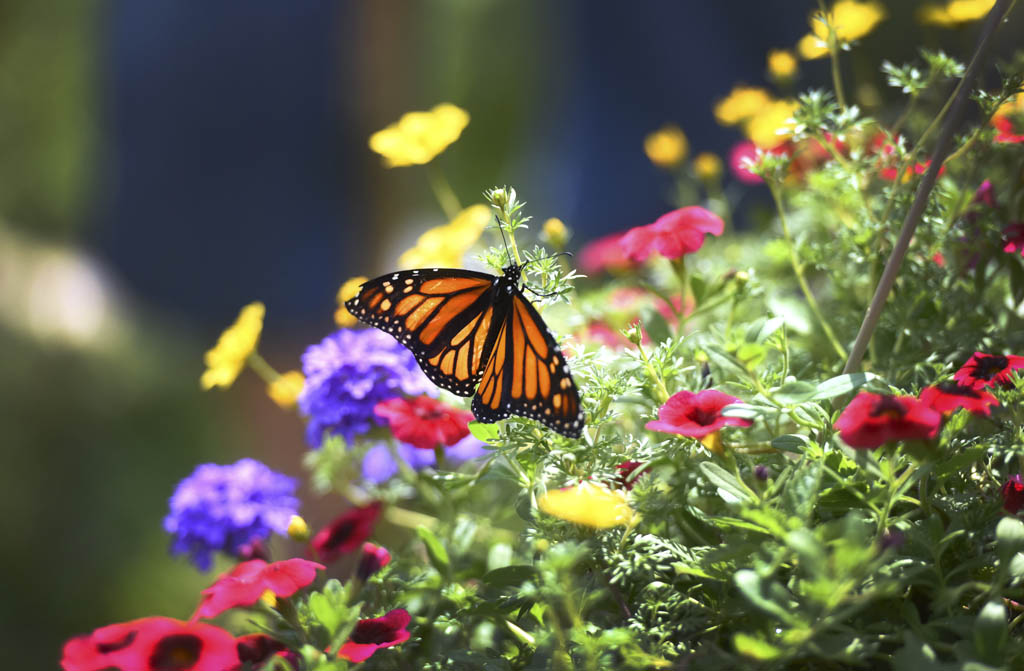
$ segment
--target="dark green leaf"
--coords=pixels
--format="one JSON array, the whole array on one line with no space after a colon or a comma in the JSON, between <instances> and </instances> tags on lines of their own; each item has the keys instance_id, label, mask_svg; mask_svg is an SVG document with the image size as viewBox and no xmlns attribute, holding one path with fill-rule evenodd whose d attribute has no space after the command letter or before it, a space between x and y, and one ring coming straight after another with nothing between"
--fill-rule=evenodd
<instances>
[{"instance_id":1,"label":"dark green leaf","mask_svg":"<svg viewBox=\"0 0 1024 671\"><path fill-rule=\"evenodd\" d=\"M450 562L448 554L444 546L441 542L431 530L421 524L416 529L416 533L423 542L426 548L431 564L445 577L449 576L450 566Z\"/></svg>"}]
</instances>

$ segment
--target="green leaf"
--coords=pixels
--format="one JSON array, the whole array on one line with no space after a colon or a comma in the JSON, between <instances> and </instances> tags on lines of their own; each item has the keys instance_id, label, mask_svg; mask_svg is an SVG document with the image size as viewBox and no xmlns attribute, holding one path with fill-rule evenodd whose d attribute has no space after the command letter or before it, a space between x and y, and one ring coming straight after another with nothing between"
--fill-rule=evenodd
<instances>
[{"instance_id":1,"label":"green leaf","mask_svg":"<svg viewBox=\"0 0 1024 671\"><path fill-rule=\"evenodd\" d=\"M878 378L878 376L869 372L857 372L859 373L844 374L829 379L817 385L817 389L813 396L813 400L819 400L830 399L853 391L870 381Z\"/></svg>"},{"instance_id":2,"label":"green leaf","mask_svg":"<svg viewBox=\"0 0 1024 671\"><path fill-rule=\"evenodd\" d=\"M987 447L976 447L970 448L943 461L935 466L935 473L936 477L941 479L960 471L984 457L987 452Z\"/></svg>"},{"instance_id":3,"label":"green leaf","mask_svg":"<svg viewBox=\"0 0 1024 671\"><path fill-rule=\"evenodd\" d=\"M766 586L759 575L755 571L748 569L741 569L734 575L734 581L739 589L754 606L769 614L774 616L787 623L792 621L792 617L787 608L768 597L763 593Z\"/></svg>"},{"instance_id":4,"label":"green leaf","mask_svg":"<svg viewBox=\"0 0 1024 671\"><path fill-rule=\"evenodd\" d=\"M450 569L450 562L448 554L445 548L441 542L431 530L421 525L416 528L416 533L423 542L426 548L430 562L440 574L448 578Z\"/></svg>"},{"instance_id":5,"label":"green leaf","mask_svg":"<svg viewBox=\"0 0 1024 671\"><path fill-rule=\"evenodd\" d=\"M478 439L491 445L497 445L499 441L500 432L497 424L486 424L475 420L469 422L468 427L472 435Z\"/></svg>"},{"instance_id":6,"label":"green leaf","mask_svg":"<svg viewBox=\"0 0 1024 671\"><path fill-rule=\"evenodd\" d=\"M996 530L996 550L1001 562L1005 563L1018 552L1024 550L1024 522L1012 517L1004 517L998 524Z\"/></svg>"},{"instance_id":7,"label":"green leaf","mask_svg":"<svg viewBox=\"0 0 1024 671\"><path fill-rule=\"evenodd\" d=\"M804 436L797 434L785 434L773 438L771 442L771 447L778 450L785 451L798 454L802 454L804 450L810 443L809 439Z\"/></svg>"},{"instance_id":8,"label":"green leaf","mask_svg":"<svg viewBox=\"0 0 1024 671\"><path fill-rule=\"evenodd\" d=\"M748 491L741 485L733 475L714 462L706 461L700 463L700 469L710 482L736 499L742 502L752 502L753 499Z\"/></svg>"},{"instance_id":9,"label":"green leaf","mask_svg":"<svg viewBox=\"0 0 1024 671\"><path fill-rule=\"evenodd\" d=\"M975 620L973 635L975 650L984 662L997 665L1003 661L1003 654L1008 638L1008 627L1005 607L1001 602L991 601L984 606Z\"/></svg>"},{"instance_id":10,"label":"green leaf","mask_svg":"<svg viewBox=\"0 0 1024 671\"><path fill-rule=\"evenodd\" d=\"M776 389L772 392L772 396L781 403L788 405L793 405L814 399L819 387L807 382L795 380L791 380Z\"/></svg>"},{"instance_id":11,"label":"green leaf","mask_svg":"<svg viewBox=\"0 0 1024 671\"><path fill-rule=\"evenodd\" d=\"M536 569L530 565L510 565L487 572L481 579L484 584L495 589L502 589L512 587L517 587L527 581L535 578L537 574Z\"/></svg>"},{"instance_id":12,"label":"green leaf","mask_svg":"<svg viewBox=\"0 0 1024 671\"><path fill-rule=\"evenodd\" d=\"M766 661L778 658L783 653L780 649L773 645L761 639L754 637L742 632L737 632L732 639L737 652L747 657L760 661Z\"/></svg>"},{"instance_id":13,"label":"green leaf","mask_svg":"<svg viewBox=\"0 0 1024 671\"><path fill-rule=\"evenodd\" d=\"M333 638L342 623L348 621L350 608L347 605L347 595L345 590L337 579L331 579L324 586L323 590L319 592L314 592L309 595L307 602L311 613L327 632L329 637Z\"/></svg>"}]
</instances>

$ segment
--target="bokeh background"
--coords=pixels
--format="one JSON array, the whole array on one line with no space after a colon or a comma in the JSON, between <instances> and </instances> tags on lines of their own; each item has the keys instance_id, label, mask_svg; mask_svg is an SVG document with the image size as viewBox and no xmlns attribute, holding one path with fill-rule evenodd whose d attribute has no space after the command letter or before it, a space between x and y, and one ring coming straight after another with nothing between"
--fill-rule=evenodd
<instances>
[{"instance_id":1,"label":"bokeh background","mask_svg":"<svg viewBox=\"0 0 1024 671\"><path fill-rule=\"evenodd\" d=\"M574 243L650 221L668 209L669 180L642 153L643 136L669 121L685 129L693 151L727 152L740 135L715 123L711 106L737 83L764 85L766 50L793 46L806 31L813 0L618 3L581 0L462 0L343 2L128 0L2 0L0 8L0 408L3 597L0 601L0 649L7 668L54 668L64 639L104 624L154 614L187 617L211 578L169 554L161 523L173 486L202 461L229 463L248 455L299 477L304 446L300 419L274 407L256 376L246 372L227 393L199 391L202 355L245 302L261 299L268 307L261 352L278 369L296 368L303 348L333 330L334 293L346 277L385 272L423 229L444 222L422 168L386 169L366 145L368 136L408 111L450 100L473 117L461 139L436 161L465 205L493 185L514 184L537 220L558 216L575 231ZM851 95L881 117L891 113L879 60L910 61L918 45L940 47L964 60L974 45L977 24L957 29L923 28L914 19L915 2L888 2L890 17L843 62L844 72L866 82ZM798 88L827 85L827 60L802 63ZM342 504L305 496L307 516L313 526L326 521ZM1019 17L1001 33L1005 52L1022 29ZM743 194L752 212L765 196L754 186Z\"/></svg>"}]
</instances>

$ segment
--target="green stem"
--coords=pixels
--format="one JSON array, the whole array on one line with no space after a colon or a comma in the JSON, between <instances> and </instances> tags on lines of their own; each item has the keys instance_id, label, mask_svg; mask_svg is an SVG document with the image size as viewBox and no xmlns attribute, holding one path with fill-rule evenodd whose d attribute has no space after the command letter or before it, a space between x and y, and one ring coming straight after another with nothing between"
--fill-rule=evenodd
<instances>
[{"instance_id":1,"label":"green stem","mask_svg":"<svg viewBox=\"0 0 1024 671\"><path fill-rule=\"evenodd\" d=\"M247 356L247 363L252 370L262 379L268 384L274 383L281 375L255 350Z\"/></svg>"},{"instance_id":2,"label":"green stem","mask_svg":"<svg viewBox=\"0 0 1024 671\"><path fill-rule=\"evenodd\" d=\"M824 333L832 346L841 359L845 359L847 355L845 350L835 335L830 325L825 318L806 280L803 269L796 252L795 244L790 233L782 202L778 184L773 182L769 181L770 190L778 212L784 238L788 248L791 263L799 285L812 312L821 326Z\"/></svg>"},{"instance_id":3,"label":"green stem","mask_svg":"<svg viewBox=\"0 0 1024 671\"><path fill-rule=\"evenodd\" d=\"M649 376L655 384L658 397L657 399L659 406L665 403L670 396L663 380L654 368L642 345L638 342L637 347Z\"/></svg>"},{"instance_id":4,"label":"green stem","mask_svg":"<svg viewBox=\"0 0 1024 671\"><path fill-rule=\"evenodd\" d=\"M429 181L430 185L439 204L449 221L454 219L462 210L461 205L454 191L442 172L432 163L426 166Z\"/></svg>"},{"instance_id":5,"label":"green stem","mask_svg":"<svg viewBox=\"0 0 1024 671\"><path fill-rule=\"evenodd\" d=\"M831 73L837 101L841 109L845 111L847 107L843 88L839 62L839 43L835 28L826 7L824 0L817 0L823 17L826 22L828 33L827 41L831 64Z\"/></svg>"}]
</instances>

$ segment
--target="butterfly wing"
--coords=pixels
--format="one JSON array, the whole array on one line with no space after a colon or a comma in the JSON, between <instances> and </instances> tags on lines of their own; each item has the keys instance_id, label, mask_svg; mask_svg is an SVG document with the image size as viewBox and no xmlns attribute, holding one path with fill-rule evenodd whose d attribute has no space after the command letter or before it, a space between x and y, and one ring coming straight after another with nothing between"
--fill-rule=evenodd
<instances>
[{"instance_id":1,"label":"butterfly wing","mask_svg":"<svg viewBox=\"0 0 1024 671\"><path fill-rule=\"evenodd\" d=\"M575 438L580 436L584 422L578 392L564 358L554 338L535 309L517 289L496 306L497 314L491 354L483 370L478 391L472 401L472 411L478 420L489 424L514 414L533 419L564 435Z\"/></svg>"},{"instance_id":2,"label":"butterfly wing","mask_svg":"<svg viewBox=\"0 0 1024 671\"><path fill-rule=\"evenodd\" d=\"M346 302L346 308L360 320L392 335L412 352L424 372L433 383L458 395L471 396L477 388L490 353L489 339L494 313L495 276L461 269L422 269L397 272L376 278L363 284L358 295Z\"/></svg>"}]
</instances>

